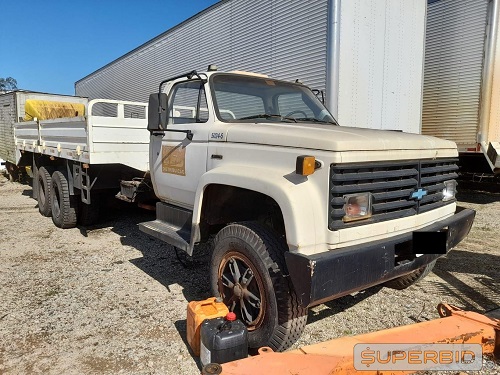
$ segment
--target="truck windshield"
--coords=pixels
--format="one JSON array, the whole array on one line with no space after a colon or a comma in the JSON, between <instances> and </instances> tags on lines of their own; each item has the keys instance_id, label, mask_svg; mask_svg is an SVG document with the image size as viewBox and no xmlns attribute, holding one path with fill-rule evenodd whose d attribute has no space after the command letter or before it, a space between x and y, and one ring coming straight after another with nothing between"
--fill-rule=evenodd
<instances>
[{"instance_id":1,"label":"truck windshield","mask_svg":"<svg viewBox=\"0 0 500 375\"><path fill-rule=\"evenodd\" d=\"M211 77L214 102L217 116L221 121L228 122L309 122L331 124L337 124L332 115L306 86L267 78L234 74L216 74Z\"/></svg>"}]
</instances>

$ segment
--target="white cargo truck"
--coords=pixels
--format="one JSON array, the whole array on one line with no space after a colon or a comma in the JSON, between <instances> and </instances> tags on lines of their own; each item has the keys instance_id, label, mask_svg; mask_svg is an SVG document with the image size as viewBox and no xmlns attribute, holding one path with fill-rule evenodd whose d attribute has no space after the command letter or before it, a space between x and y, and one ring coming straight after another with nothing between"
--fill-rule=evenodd
<instances>
[{"instance_id":1,"label":"white cargo truck","mask_svg":"<svg viewBox=\"0 0 500 375\"><path fill-rule=\"evenodd\" d=\"M60 117L46 112L53 112L55 108L61 108L61 98L52 97L50 102L34 103L46 111L39 110L45 119L34 117L30 120L14 122L4 124L4 129L13 128L12 140L8 133L3 145L13 143L14 157L10 159L13 167L29 167L33 173L33 195L38 201L40 214L51 217L55 225L61 228L70 228L78 224L89 225L97 220L100 204L101 193L111 191L115 193L120 190L120 184L122 180L130 181L130 185L137 184L148 172L148 151L149 139L146 132L147 116L147 103L96 99L88 102L83 98L74 98L82 107L81 113L76 113L71 117ZM119 195L122 199L134 201L136 197ZM64 102L72 97L63 97ZM25 111L18 109L17 114Z\"/></svg>"},{"instance_id":2,"label":"white cargo truck","mask_svg":"<svg viewBox=\"0 0 500 375\"><path fill-rule=\"evenodd\" d=\"M498 26L500 15L499 0L475 0L466 2L451 0L429 0L426 36L423 99L422 133L454 141L458 146L464 170L482 172L500 172L500 79L498 73L500 69L500 40ZM487 165L481 169L482 164Z\"/></svg>"},{"instance_id":3,"label":"white cargo truck","mask_svg":"<svg viewBox=\"0 0 500 375\"><path fill-rule=\"evenodd\" d=\"M406 288L429 273L438 258L459 243L469 233L475 214L473 210L456 207L457 153L456 143L432 137L393 131L341 127L325 107L306 86L243 72L222 73L211 67L204 73L191 72L162 81L158 93L150 96L148 123L150 135L150 172L155 193L159 200L156 207L156 220L140 224L141 230L193 255L195 245L215 237L210 266L210 287L248 327L250 347L270 346L276 350L284 350L297 340L306 324L308 307L382 283L395 288Z\"/></svg>"}]
</instances>

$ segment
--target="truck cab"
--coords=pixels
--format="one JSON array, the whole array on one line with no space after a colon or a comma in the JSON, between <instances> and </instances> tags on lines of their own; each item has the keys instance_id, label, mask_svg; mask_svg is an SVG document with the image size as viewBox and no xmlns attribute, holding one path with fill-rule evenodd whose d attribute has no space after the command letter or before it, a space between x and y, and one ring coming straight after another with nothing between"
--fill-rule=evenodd
<instances>
[{"instance_id":1,"label":"truck cab","mask_svg":"<svg viewBox=\"0 0 500 375\"><path fill-rule=\"evenodd\" d=\"M160 200L156 205L157 220L140 224L141 230L185 251L192 256L195 245L215 238L211 257L210 278L211 288L248 327L250 347L270 346L275 350L285 350L297 340L306 324L308 307L379 284L401 289L409 286L430 272L437 258L444 255L468 234L476 212L456 206L457 150L455 143L431 137L400 132L341 127L320 100L302 83L281 81L259 74L240 72L219 72L212 68L203 73L191 72L162 81L158 93L150 95L148 125L150 133L150 170L155 193Z\"/></svg>"}]
</instances>

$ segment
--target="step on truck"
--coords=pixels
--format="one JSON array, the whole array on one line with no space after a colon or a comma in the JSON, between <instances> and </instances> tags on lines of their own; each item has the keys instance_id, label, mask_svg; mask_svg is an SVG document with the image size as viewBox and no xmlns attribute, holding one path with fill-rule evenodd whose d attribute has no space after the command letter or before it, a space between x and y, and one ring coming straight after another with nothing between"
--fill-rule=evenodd
<instances>
[{"instance_id":1,"label":"step on truck","mask_svg":"<svg viewBox=\"0 0 500 375\"><path fill-rule=\"evenodd\" d=\"M141 224L139 229L193 255L195 245L215 238L210 267L210 283L213 295L221 296L228 307L248 326L250 347L268 346L279 351L286 349L298 339L306 324L308 307L379 284L400 289L406 288L426 276L432 269L437 259L459 243L469 232L476 212L456 205L457 151L456 143L432 137L400 132L341 127L309 88L299 82L291 83L256 74L240 72L222 73L212 66L204 73L190 72L161 82L158 93L152 94L149 101L148 129L150 133L149 160L151 179L157 197L156 220Z\"/></svg>"},{"instance_id":2,"label":"step on truck","mask_svg":"<svg viewBox=\"0 0 500 375\"><path fill-rule=\"evenodd\" d=\"M6 124L5 128L12 127L12 168L28 167L33 178L33 197L37 200L40 213L51 218L56 226L62 228L72 228L79 224L85 226L91 225L98 220L100 208L108 194L116 194L123 180L125 194L117 194L120 199L135 202L136 196L127 195L127 187L140 185L148 173L149 138L146 130L147 122L147 103L97 99L89 101L84 98L78 98L79 110L75 112L74 104L67 106L68 96L58 101L56 96L44 101L24 98L25 107L30 105L35 115L28 118L19 118L11 124Z\"/></svg>"}]
</instances>

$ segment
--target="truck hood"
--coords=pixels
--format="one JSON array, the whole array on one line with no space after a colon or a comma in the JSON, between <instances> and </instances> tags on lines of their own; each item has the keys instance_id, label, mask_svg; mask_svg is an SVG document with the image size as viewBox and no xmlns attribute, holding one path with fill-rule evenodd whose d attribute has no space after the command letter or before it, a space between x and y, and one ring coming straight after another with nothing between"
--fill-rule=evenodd
<instances>
[{"instance_id":1,"label":"truck hood","mask_svg":"<svg viewBox=\"0 0 500 375\"><path fill-rule=\"evenodd\" d=\"M227 132L226 138L227 142L258 144L340 152L349 151L407 150L456 149L454 142L428 136L400 132L336 126L327 124L291 123L245 123L232 125Z\"/></svg>"}]
</instances>

